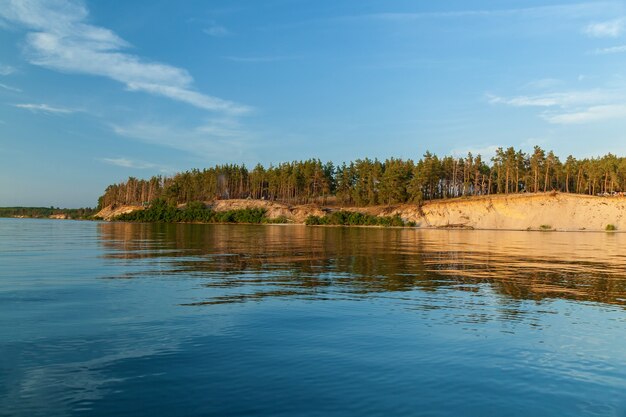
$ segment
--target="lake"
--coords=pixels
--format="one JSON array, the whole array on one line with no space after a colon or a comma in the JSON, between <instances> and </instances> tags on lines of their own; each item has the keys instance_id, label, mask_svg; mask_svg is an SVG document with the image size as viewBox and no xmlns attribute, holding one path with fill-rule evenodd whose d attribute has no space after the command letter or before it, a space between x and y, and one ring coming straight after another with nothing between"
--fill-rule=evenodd
<instances>
[{"instance_id":1,"label":"lake","mask_svg":"<svg viewBox=\"0 0 626 417\"><path fill-rule=\"evenodd\" d=\"M395 229L288 226L129 224L0 218L0 416L610 416L626 416L626 234Z\"/></svg>"}]
</instances>

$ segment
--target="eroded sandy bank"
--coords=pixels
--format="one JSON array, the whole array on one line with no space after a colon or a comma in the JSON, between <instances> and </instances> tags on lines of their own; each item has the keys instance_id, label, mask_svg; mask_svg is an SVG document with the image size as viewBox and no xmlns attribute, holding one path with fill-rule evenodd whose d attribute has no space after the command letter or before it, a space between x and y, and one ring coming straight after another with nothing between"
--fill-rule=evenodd
<instances>
[{"instance_id":1,"label":"eroded sandy bank","mask_svg":"<svg viewBox=\"0 0 626 417\"><path fill-rule=\"evenodd\" d=\"M607 225L614 225L618 231L626 231L626 197L598 197L558 193L546 193L544 194L525 194L473 197L426 202L420 207L413 204L390 206L358 207L323 207L316 205L291 205L275 202L255 200L223 200L209 203L215 211L251 208L265 208L269 218L283 217L294 223L303 223L309 215L321 216L330 211L341 210L357 211L378 216L389 216L398 215L406 221L412 221L422 228L460 227L477 229L542 230L550 229L568 231L577 231L581 230L596 231L605 230ZM108 207L99 212L97 216L109 221L118 215L136 210L142 210L142 206L120 206L115 208Z\"/></svg>"}]
</instances>

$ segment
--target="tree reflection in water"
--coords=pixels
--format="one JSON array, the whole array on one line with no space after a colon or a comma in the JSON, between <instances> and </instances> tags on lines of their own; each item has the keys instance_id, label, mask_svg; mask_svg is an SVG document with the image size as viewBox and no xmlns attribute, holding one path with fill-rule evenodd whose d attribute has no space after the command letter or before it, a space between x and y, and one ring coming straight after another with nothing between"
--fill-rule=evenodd
<instances>
[{"instance_id":1,"label":"tree reflection in water","mask_svg":"<svg viewBox=\"0 0 626 417\"><path fill-rule=\"evenodd\" d=\"M129 260L153 258L156 262L147 262L144 269L109 278L144 278L155 276L198 279L202 287L213 291L198 291L198 300L187 304L194 305L239 302L276 297L293 297L317 299L382 296L393 291L396 297L402 297L401 292L454 290L481 293L489 292L503 296L501 302L514 304L516 300L566 299L626 305L626 257L619 251L626 241L626 235L598 233L561 233L486 231L280 226L100 223L99 234L107 258Z\"/></svg>"}]
</instances>

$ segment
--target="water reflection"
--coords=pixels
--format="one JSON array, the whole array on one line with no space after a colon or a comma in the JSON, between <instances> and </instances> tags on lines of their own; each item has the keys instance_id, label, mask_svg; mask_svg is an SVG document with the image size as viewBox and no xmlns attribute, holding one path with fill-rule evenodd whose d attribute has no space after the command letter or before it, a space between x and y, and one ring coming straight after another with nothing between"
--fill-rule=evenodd
<instances>
[{"instance_id":1,"label":"water reflection","mask_svg":"<svg viewBox=\"0 0 626 417\"><path fill-rule=\"evenodd\" d=\"M510 300L541 300L558 298L626 305L626 257L621 250L626 238L624 234L483 231L340 228L327 228L295 226L187 225L101 223L98 230L106 257L134 262L149 258L145 268L107 278L133 278L165 275L198 279L201 286L213 291L198 291L197 300L190 300L189 305L213 304L261 300L268 297L341 298L357 299L375 293L421 290L428 291L454 290L498 295Z\"/></svg>"},{"instance_id":2,"label":"water reflection","mask_svg":"<svg viewBox=\"0 0 626 417\"><path fill-rule=\"evenodd\" d=\"M626 235L318 228L271 226L158 225L10 220L0 222L0 415L22 416L321 415L561 416L623 415L626 408L626 352L622 347L624 323L624 257L620 251Z\"/></svg>"}]
</instances>

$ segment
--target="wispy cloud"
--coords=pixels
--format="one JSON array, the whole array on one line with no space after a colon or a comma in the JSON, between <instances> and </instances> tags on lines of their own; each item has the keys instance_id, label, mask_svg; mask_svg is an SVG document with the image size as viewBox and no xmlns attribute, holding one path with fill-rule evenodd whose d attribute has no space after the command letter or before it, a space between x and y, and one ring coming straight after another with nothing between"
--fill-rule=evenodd
<instances>
[{"instance_id":1,"label":"wispy cloud","mask_svg":"<svg viewBox=\"0 0 626 417\"><path fill-rule=\"evenodd\" d=\"M626 45L618 45L620 46L616 46L603 48L596 49L593 53L600 55L613 54L618 53L622 53L626 52Z\"/></svg>"},{"instance_id":2,"label":"wispy cloud","mask_svg":"<svg viewBox=\"0 0 626 417\"><path fill-rule=\"evenodd\" d=\"M25 103L23 104L15 104L14 107L28 110L37 113L64 114L68 114L76 112L78 110L72 109L52 106L45 104L35 104Z\"/></svg>"},{"instance_id":3,"label":"wispy cloud","mask_svg":"<svg viewBox=\"0 0 626 417\"><path fill-rule=\"evenodd\" d=\"M563 80L552 78L544 78L535 80L529 82L524 85L524 88L538 90L543 90L555 87L563 84Z\"/></svg>"},{"instance_id":4,"label":"wispy cloud","mask_svg":"<svg viewBox=\"0 0 626 417\"><path fill-rule=\"evenodd\" d=\"M229 61L244 63L259 63L284 61L296 59L296 57L292 56L252 56L248 57L236 56L226 56L222 58Z\"/></svg>"},{"instance_id":5,"label":"wispy cloud","mask_svg":"<svg viewBox=\"0 0 626 417\"><path fill-rule=\"evenodd\" d=\"M8 65L0 64L0 75L5 76L9 75L15 72L17 70L13 67Z\"/></svg>"},{"instance_id":6,"label":"wispy cloud","mask_svg":"<svg viewBox=\"0 0 626 417\"><path fill-rule=\"evenodd\" d=\"M587 18L595 16L605 15L616 10L621 10L616 2L600 2L595 2L531 7L523 8L495 9L469 10L438 11L430 12L387 12L348 16L340 18L344 20L375 20L392 21L396 22L401 21L409 21L430 18L471 18L511 16L518 16L532 18L540 18L557 16L560 18Z\"/></svg>"},{"instance_id":7,"label":"wispy cloud","mask_svg":"<svg viewBox=\"0 0 626 417\"><path fill-rule=\"evenodd\" d=\"M542 116L549 122L555 124L578 124L601 121L626 117L626 105L618 104L611 105L607 105L593 106L580 111L557 114L547 114Z\"/></svg>"},{"instance_id":8,"label":"wispy cloud","mask_svg":"<svg viewBox=\"0 0 626 417\"><path fill-rule=\"evenodd\" d=\"M142 169L153 168L156 166L155 164L137 160L133 160L123 157L118 158L99 158L100 161L113 165L127 168Z\"/></svg>"},{"instance_id":9,"label":"wispy cloud","mask_svg":"<svg viewBox=\"0 0 626 417\"><path fill-rule=\"evenodd\" d=\"M623 97L623 92L597 89L596 90L560 92L534 95L524 95L507 98L498 96L491 94L487 94L488 101L492 104L503 104L516 107L560 107L564 108L579 105L586 105L605 102L608 100L614 100Z\"/></svg>"},{"instance_id":10,"label":"wispy cloud","mask_svg":"<svg viewBox=\"0 0 626 417\"><path fill-rule=\"evenodd\" d=\"M206 34L213 37L224 37L231 36L232 34L233 33L223 26L219 25L218 24L214 22L210 22L208 26L203 29L202 31Z\"/></svg>"},{"instance_id":11,"label":"wispy cloud","mask_svg":"<svg viewBox=\"0 0 626 417\"><path fill-rule=\"evenodd\" d=\"M0 88L4 89L8 91L15 92L22 92L22 90L18 88L14 87L4 84L0 83Z\"/></svg>"},{"instance_id":12,"label":"wispy cloud","mask_svg":"<svg viewBox=\"0 0 626 417\"><path fill-rule=\"evenodd\" d=\"M47 1L39 0L0 0L0 18L31 30L26 37L26 55L32 64L60 71L95 75L110 78L123 84L131 91L140 91L186 103L207 110L233 114L245 113L251 109L247 106L196 92L192 87L193 79L186 70L166 64L148 61L135 55L123 52L130 45L111 30L87 23L88 11L81 1L57 0Z\"/></svg>"},{"instance_id":13,"label":"wispy cloud","mask_svg":"<svg viewBox=\"0 0 626 417\"><path fill-rule=\"evenodd\" d=\"M561 92L529 96L521 96L506 98L493 95L487 95L488 101L492 104L498 104L516 107L533 107L544 108L540 116L551 124L581 124L626 117L626 95L626 90L620 89L609 90L605 89L597 89L593 90Z\"/></svg>"},{"instance_id":14,"label":"wispy cloud","mask_svg":"<svg viewBox=\"0 0 626 417\"><path fill-rule=\"evenodd\" d=\"M622 18L615 19L602 22L598 22L592 23L586 26L583 31L587 36L598 38L607 38L605 37L614 38L619 36L623 33L626 26L626 18L622 17Z\"/></svg>"},{"instance_id":15,"label":"wispy cloud","mask_svg":"<svg viewBox=\"0 0 626 417\"><path fill-rule=\"evenodd\" d=\"M135 160L124 157L119 157L115 158L100 158L97 160L108 164L125 168L138 169L158 169L159 171L164 173L174 171L170 168L166 167L156 164L140 160Z\"/></svg>"},{"instance_id":16,"label":"wispy cloud","mask_svg":"<svg viewBox=\"0 0 626 417\"><path fill-rule=\"evenodd\" d=\"M254 145L253 140L253 134L242 128L238 122L232 118L211 119L198 126L188 128L154 122L140 122L123 125L113 125L112 128L116 134L141 141L150 144L175 149L215 160L240 160L244 152Z\"/></svg>"}]
</instances>

